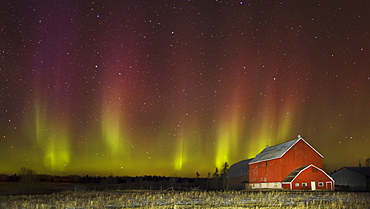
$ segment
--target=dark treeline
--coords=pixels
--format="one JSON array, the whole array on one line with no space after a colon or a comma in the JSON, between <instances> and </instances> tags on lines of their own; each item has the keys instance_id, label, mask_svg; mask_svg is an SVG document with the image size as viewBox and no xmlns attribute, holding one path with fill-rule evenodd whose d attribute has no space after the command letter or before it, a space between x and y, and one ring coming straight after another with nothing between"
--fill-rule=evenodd
<instances>
[{"instance_id":1,"label":"dark treeline","mask_svg":"<svg viewBox=\"0 0 370 209\"><path fill-rule=\"evenodd\" d=\"M221 172L219 172L217 168L213 174L209 173L208 174L207 178L201 178L197 171L194 178L178 177L154 176L147 175L143 176L115 176L111 175L107 177L95 176L80 176L76 175L62 176L57 176L41 174L37 174L34 170L27 168L21 168L19 174L10 175L0 174L0 182L18 182L22 185L33 185L51 183L61 183L77 185L81 186L82 185L87 188L100 189L140 189L145 190L149 189L158 190L192 190L196 189L205 190L227 190L227 183L226 178L228 169L228 165L226 162Z\"/></svg>"},{"instance_id":2,"label":"dark treeline","mask_svg":"<svg viewBox=\"0 0 370 209\"><path fill-rule=\"evenodd\" d=\"M214 190L223 189L223 181L218 177L214 176L207 178L202 178L198 177L192 178L159 176L137 176L133 177L129 176L110 176L106 177L94 176L79 176L75 175L63 176L56 176L40 174L33 174L32 177L25 175L13 174L15 175L10 175L0 174L0 182L18 182L22 184L49 183L61 183L84 184L88 185L89 184L99 188L104 187L108 188L129 189L142 189L165 190L186 190L191 189Z\"/></svg>"}]
</instances>

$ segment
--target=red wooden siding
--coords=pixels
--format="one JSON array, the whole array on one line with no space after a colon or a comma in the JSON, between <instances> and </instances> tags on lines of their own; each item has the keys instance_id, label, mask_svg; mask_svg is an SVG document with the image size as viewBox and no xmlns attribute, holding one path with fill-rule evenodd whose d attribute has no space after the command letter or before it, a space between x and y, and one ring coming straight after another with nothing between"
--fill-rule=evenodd
<instances>
[{"instance_id":1,"label":"red wooden siding","mask_svg":"<svg viewBox=\"0 0 370 209\"><path fill-rule=\"evenodd\" d=\"M280 159L276 159L257 163L253 164L250 165L250 183L256 183L263 182L261 183L270 182L280 182L286 176L282 177L282 166L280 162L281 158Z\"/></svg>"},{"instance_id":2,"label":"red wooden siding","mask_svg":"<svg viewBox=\"0 0 370 209\"><path fill-rule=\"evenodd\" d=\"M322 167L322 157L314 150L302 140L300 140L290 148L281 158L269 160L257 163L250 164L250 183L280 182L293 170L302 166L312 164L320 168Z\"/></svg>"}]
</instances>

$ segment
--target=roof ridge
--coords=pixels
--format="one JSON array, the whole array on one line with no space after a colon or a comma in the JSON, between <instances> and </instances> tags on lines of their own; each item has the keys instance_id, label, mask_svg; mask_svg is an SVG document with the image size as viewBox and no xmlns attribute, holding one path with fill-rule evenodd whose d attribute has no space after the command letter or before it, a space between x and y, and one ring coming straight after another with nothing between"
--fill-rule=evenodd
<instances>
[{"instance_id":1,"label":"roof ridge","mask_svg":"<svg viewBox=\"0 0 370 209\"><path fill-rule=\"evenodd\" d=\"M282 157L289 149L300 140L304 138L296 138L298 139L290 140L276 145L270 146L272 147L267 147L264 149L258 154L256 156L250 163L251 164L259 162L265 161ZM275 157L274 155L273 157L274 153L268 153L274 151L274 149L277 149L278 152L275 153ZM270 155L268 154L272 155L270 157L265 155ZM282 148L279 150L280 146ZM283 145L287 145L286 147Z\"/></svg>"},{"instance_id":2,"label":"roof ridge","mask_svg":"<svg viewBox=\"0 0 370 209\"><path fill-rule=\"evenodd\" d=\"M344 167L340 169L341 171L341 169L346 168L354 172L362 174L368 176L370 176L370 167Z\"/></svg>"},{"instance_id":3,"label":"roof ridge","mask_svg":"<svg viewBox=\"0 0 370 209\"><path fill-rule=\"evenodd\" d=\"M320 156L323 158L323 156L314 148L299 135L297 139L289 140L289 141L274 145L270 147L267 147L264 149L258 154L256 156L249 164L252 164L280 158L285 155L285 153L289 151L294 145L300 141L302 141L307 145L315 152Z\"/></svg>"}]
</instances>

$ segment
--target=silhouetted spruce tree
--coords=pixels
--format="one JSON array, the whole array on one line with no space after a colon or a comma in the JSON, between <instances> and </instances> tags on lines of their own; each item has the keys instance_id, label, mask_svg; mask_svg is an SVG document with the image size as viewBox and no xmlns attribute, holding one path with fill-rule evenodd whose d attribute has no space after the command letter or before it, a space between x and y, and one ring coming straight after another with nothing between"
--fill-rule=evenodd
<instances>
[{"instance_id":1,"label":"silhouetted spruce tree","mask_svg":"<svg viewBox=\"0 0 370 209\"><path fill-rule=\"evenodd\" d=\"M209 186L211 178L211 174L212 173L208 172L207 179L206 190L209 190Z\"/></svg>"},{"instance_id":2,"label":"silhouetted spruce tree","mask_svg":"<svg viewBox=\"0 0 370 209\"><path fill-rule=\"evenodd\" d=\"M222 187L223 190L227 190L228 189L227 184L227 177L226 179L229 170L229 166L227 162L225 162L225 164L223 166L222 170L221 175Z\"/></svg>"},{"instance_id":3,"label":"silhouetted spruce tree","mask_svg":"<svg viewBox=\"0 0 370 209\"><path fill-rule=\"evenodd\" d=\"M215 179L219 177L218 171L219 172L217 167L216 166L215 172L213 174L212 178L216 178Z\"/></svg>"}]
</instances>

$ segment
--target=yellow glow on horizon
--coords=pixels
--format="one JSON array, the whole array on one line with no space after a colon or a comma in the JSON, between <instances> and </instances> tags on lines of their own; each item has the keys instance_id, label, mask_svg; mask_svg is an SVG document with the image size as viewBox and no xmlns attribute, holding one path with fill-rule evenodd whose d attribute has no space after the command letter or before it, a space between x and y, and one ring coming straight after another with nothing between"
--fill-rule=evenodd
<instances>
[{"instance_id":1,"label":"yellow glow on horizon","mask_svg":"<svg viewBox=\"0 0 370 209\"><path fill-rule=\"evenodd\" d=\"M239 140L242 129L246 128L240 121L239 107L238 102L234 103L232 113L224 113L223 117L221 124L219 124L216 149L216 156L215 161L216 167L221 168L227 161L230 165L230 160L233 158L232 154L235 154L235 151L238 150Z\"/></svg>"},{"instance_id":2,"label":"yellow glow on horizon","mask_svg":"<svg viewBox=\"0 0 370 209\"><path fill-rule=\"evenodd\" d=\"M187 128L188 132L185 132L185 131L182 126L179 126L179 134L177 135L177 139L174 144L175 148L175 152L173 156L173 169L177 172L181 171L189 167L194 167L194 163L192 166L190 162L198 161L198 163L200 159L199 154L200 150L196 149L197 145L200 141L200 139L199 134L195 133L196 128L196 125L199 123L195 120L191 121L185 121L185 119L184 118L184 123L188 123L189 124ZM168 148L171 149L171 147Z\"/></svg>"},{"instance_id":3,"label":"yellow glow on horizon","mask_svg":"<svg viewBox=\"0 0 370 209\"><path fill-rule=\"evenodd\" d=\"M184 158L185 153L184 152L184 139L181 137L182 138L178 139L177 147L174 159L174 166L175 170L179 171L180 170L183 168Z\"/></svg>"},{"instance_id":4,"label":"yellow glow on horizon","mask_svg":"<svg viewBox=\"0 0 370 209\"><path fill-rule=\"evenodd\" d=\"M66 124L68 123L66 118L56 121L55 118L60 116L51 117L48 113L48 109L44 103L40 99L36 99L33 108L33 114L27 121L33 121L33 126L28 125L30 124L25 124L26 129L28 130L28 134L31 138L34 145L30 152L27 152L27 156L25 160L31 162L33 161L38 162L37 166L44 170L55 172L65 171L65 166L70 163L71 153L71 149L69 132L69 128ZM39 163L41 161L43 163Z\"/></svg>"},{"instance_id":5,"label":"yellow glow on horizon","mask_svg":"<svg viewBox=\"0 0 370 209\"><path fill-rule=\"evenodd\" d=\"M48 138L48 142L46 146L46 152L44 158L44 163L45 167L50 169L53 172L64 171L66 166L69 164L70 160L70 146L69 137L66 135L68 134L60 133L60 131L56 131L55 135Z\"/></svg>"},{"instance_id":6,"label":"yellow glow on horizon","mask_svg":"<svg viewBox=\"0 0 370 209\"><path fill-rule=\"evenodd\" d=\"M102 127L102 136L106 143L106 145L112 154L115 154L122 151L123 149L123 140L122 128L120 125L120 116L119 114L117 115L113 113L103 113L101 125Z\"/></svg>"},{"instance_id":7,"label":"yellow glow on horizon","mask_svg":"<svg viewBox=\"0 0 370 209\"><path fill-rule=\"evenodd\" d=\"M136 171L139 169L137 161L131 159L131 148L128 135L126 133L126 127L121 123L122 113L119 111L104 111L103 109L101 127L103 143L101 146L103 147L95 146L92 153L96 153L96 156L87 156L89 164L94 161L92 159L96 157L100 163L95 166L97 170L106 170L108 167L110 171L107 173L122 173L128 170ZM110 110L110 108L106 108L106 110Z\"/></svg>"},{"instance_id":8,"label":"yellow glow on horizon","mask_svg":"<svg viewBox=\"0 0 370 209\"><path fill-rule=\"evenodd\" d=\"M122 173L126 170L130 170L137 171L139 164L131 158L133 146L131 146L131 141L125 119L124 104L125 93L119 82L115 82L115 77L110 77L108 75L107 79L113 86L107 86L103 91L101 103L100 120L97 125L100 126L100 136L92 136L95 141L90 147L90 155L96 155L94 156L86 156L87 162L91 163L95 157L99 163L94 166L96 170L105 170L109 173Z\"/></svg>"},{"instance_id":9,"label":"yellow glow on horizon","mask_svg":"<svg viewBox=\"0 0 370 209\"><path fill-rule=\"evenodd\" d=\"M255 124L253 124L252 132L251 136L254 138L250 141L250 145L248 148L248 152L249 158L253 158L265 148L266 148L266 145L271 145L276 139L275 131L276 129L275 127L271 127L271 124L273 124L274 116L274 112L269 108L269 104L273 103L273 101L267 98L266 99L262 101L260 107L259 105L260 110L259 110L262 114L260 115L259 122Z\"/></svg>"}]
</instances>

